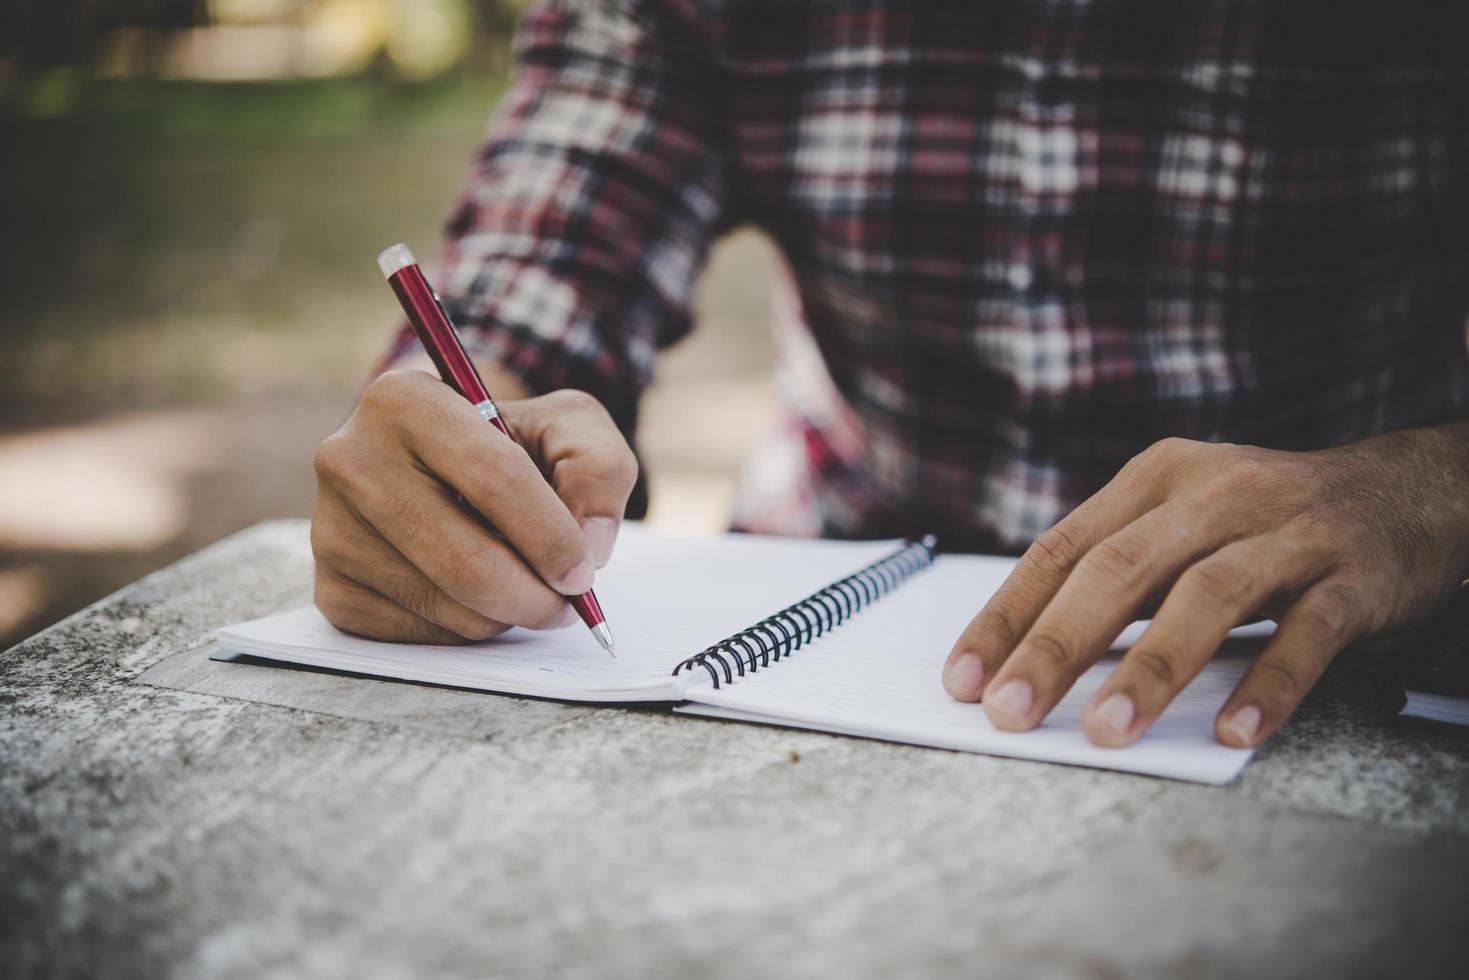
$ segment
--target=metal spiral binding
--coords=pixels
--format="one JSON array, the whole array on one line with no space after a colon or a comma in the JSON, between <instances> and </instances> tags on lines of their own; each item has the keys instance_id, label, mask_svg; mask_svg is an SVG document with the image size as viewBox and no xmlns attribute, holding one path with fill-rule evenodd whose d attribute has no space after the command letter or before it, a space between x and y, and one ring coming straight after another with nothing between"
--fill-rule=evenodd
<instances>
[{"instance_id":1,"label":"metal spiral binding","mask_svg":"<svg viewBox=\"0 0 1469 980\"><path fill-rule=\"evenodd\" d=\"M679 663L672 672L675 677L683 670L703 667L709 673L715 689L727 683L775 663L834 628L902 583L907 577L931 564L938 544L934 536L926 535L922 539L905 543L900 549L844 578L838 580L740 632Z\"/></svg>"}]
</instances>

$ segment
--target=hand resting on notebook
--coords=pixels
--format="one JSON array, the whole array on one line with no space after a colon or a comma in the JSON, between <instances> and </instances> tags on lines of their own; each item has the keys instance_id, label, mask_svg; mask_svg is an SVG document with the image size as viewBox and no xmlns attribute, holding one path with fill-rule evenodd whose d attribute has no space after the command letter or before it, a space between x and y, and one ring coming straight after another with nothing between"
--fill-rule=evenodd
<instances>
[{"instance_id":1,"label":"hand resting on notebook","mask_svg":"<svg viewBox=\"0 0 1469 980\"><path fill-rule=\"evenodd\" d=\"M605 410L587 394L569 390L498 405L516 440L506 439L447 385L421 371L387 372L370 385L350 419L320 446L314 461L319 488L310 537L317 564L315 598L318 608L338 629L376 639L426 643L457 643L486 639L514 626L537 628L571 625L577 618L562 596L586 592L593 584L594 568L606 563L637 474L636 459ZM497 391L519 391L511 380L486 371L487 380Z\"/></svg>"},{"instance_id":2,"label":"hand resting on notebook","mask_svg":"<svg viewBox=\"0 0 1469 980\"><path fill-rule=\"evenodd\" d=\"M1228 746L1255 747L1287 718L1333 657L1348 644L1427 617L1444 605L1469 573L1469 506L1463 496L1463 474L1469 471L1469 425L1390 433L1337 449L1300 453L1176 440L1163 441L1130 462L1114 480L1038 539L955 645L944 670L945 685L958 700L983 700L989 719L1000 729L1019 731L1035 728L1124 626L1162 600L1151 626L1090 700L1082 722L1093 743L1116 746L1134 743L1208 661L1230 628L1259 614L1279 622L1275 636L1217 714L1214 734Z\"/></svg>"}]
</instances>

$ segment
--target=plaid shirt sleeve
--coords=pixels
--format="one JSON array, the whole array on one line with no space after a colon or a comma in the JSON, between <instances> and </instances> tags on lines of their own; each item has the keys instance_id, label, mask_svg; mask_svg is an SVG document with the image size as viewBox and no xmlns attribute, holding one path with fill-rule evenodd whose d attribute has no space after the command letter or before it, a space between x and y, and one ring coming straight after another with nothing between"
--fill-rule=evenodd
<instances>
[{"instance_id":1,"label":"plaid shirt sleeve","mask_svg":"<svg viewBox=\"0 0 1469 980\"><path fill-rule=\"evenodd\" d=\"M639 395L650 381L655 352L689 332L691 285L721 218L725 168L712 125L712 85L694 27L668 4L639 0L596 2L549 0L529 9L517 35L515 78L476 157L448 227L449 243L437 271L438 288L472 355L506 368L534 392L576 387L598 396L625 433L632 434ZM395 355L409 351L412 336L400 338Z\"/></svg>"}]
</instances>

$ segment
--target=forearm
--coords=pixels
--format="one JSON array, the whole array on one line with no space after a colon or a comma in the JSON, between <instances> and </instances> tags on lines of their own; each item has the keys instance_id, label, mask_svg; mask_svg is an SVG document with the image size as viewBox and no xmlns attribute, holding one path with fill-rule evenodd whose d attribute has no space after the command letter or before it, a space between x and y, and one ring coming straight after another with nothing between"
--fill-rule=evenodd
<instances>
[{"instance_id":1,"label":"forearm","mask_svg":"<svg viewBox=\"0 0 1469 980\"><path fill-rule=\"evenodd\" d=\"M469 174L449 227L449 242L438 264L437 285L472 357L501 365L534 394L574 387L599 398L626 434L633 432L639 395L650 380L655 352L689 330L692 282L711 238L723 221L725 186L719 117L700 20L655 0L605 4L587 0L559 0L532 5L517 32L517 74Z\"/></svg>"},{"instance_id":2,"label":"forearm","mask_svg":"<svg viewBox=\"0 0 1469 980\"><path fill-rule=\"evenodd\" d=\"M1338 474L1333 487L1338 498L1361 497L1358 486L1364 471L1380 486L1397 487L1397 493L1380 495L1375 501L1363 501L1364 506L1373 505L1377 519L1402 525L1399 548L1403 558L1412 565L1418 552L1443 549L1450 555L1450 578L1469 576L1469 422L1455 422L1436 426L1387 432L1320 454L1322 458L1352 463L1350 470L1326 469L1326 474L1348 472L1355 476L1351 482Z\"/></svg>"}]
</instances>

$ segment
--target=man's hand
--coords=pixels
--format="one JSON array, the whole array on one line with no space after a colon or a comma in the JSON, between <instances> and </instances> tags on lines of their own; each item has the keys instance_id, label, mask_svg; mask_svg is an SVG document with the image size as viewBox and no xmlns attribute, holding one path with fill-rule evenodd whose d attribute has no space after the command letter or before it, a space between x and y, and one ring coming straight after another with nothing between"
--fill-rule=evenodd
<instances>
[{"instance_id":1,"label":"man's hand","mask_svg":"<svg viewBox=\"0 0 1469 980\"><path fill-rule=\"evenodd\" d=\"M1275 636L1220 711L1214 729L1221 742L1241 748L1258 744L1283 723L1337 652L1352 642L1425 617L1447 601L1469 571L1469 429L1457 426L1389 434L1337 449L1303 454L1166 439L1129 462L1109 484L1034 542L1003 586L966 629L948 658L943 681L954 698L982 701L990 721L1002 730L1025 731L1039 724L1085 669L1100 657L1128 623L1156 607L1154 621L1085 708L1082 724L1093 743L1118 747L1137 740L1212 656L1232 626L1263 615L1279 623Z\"/></svg>"},{"instance_id":2,"label":"man's hand","mask_svg":"<svg viewBox=\"0 0 1469 980\"><path fill-rule=\"evenodd\" d=\"M594 567L606 564L637 472L635 457L603 408L588 394L567 390L499 406L516 440L507 439L446 385L421 371L394 371L375 380L346 424L321 445L314 459L319 488L310 537L316 560L316 604L329 621L344 631L385 640L444 643L486 639L514 625L538 628L572 624L576 616L562 596L584 593L593 585Z\"/></svg>"}]
</instances>

